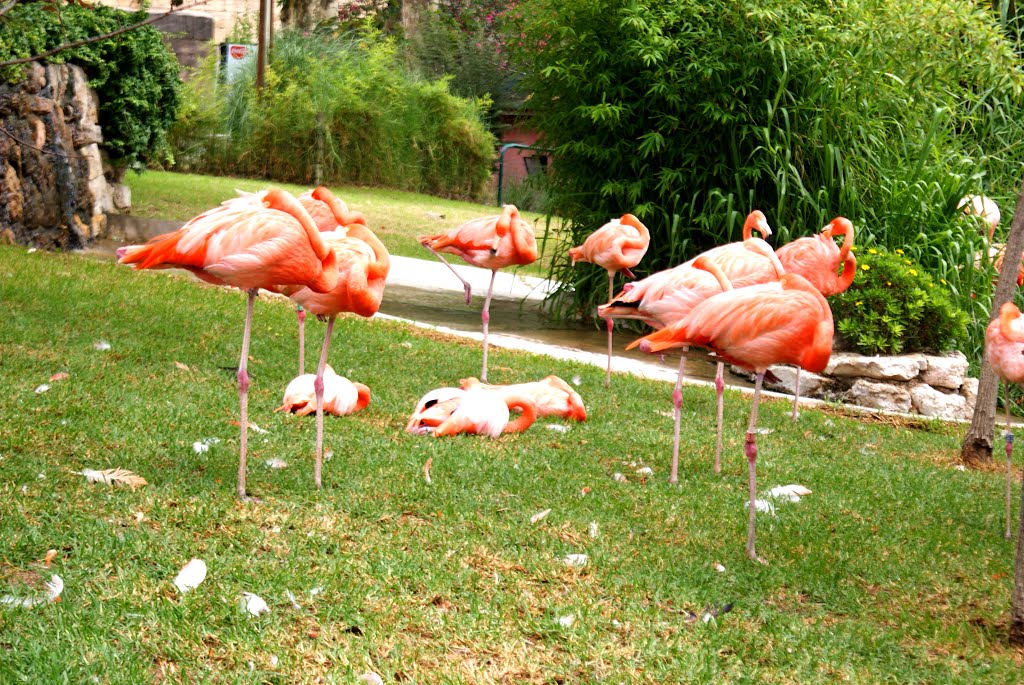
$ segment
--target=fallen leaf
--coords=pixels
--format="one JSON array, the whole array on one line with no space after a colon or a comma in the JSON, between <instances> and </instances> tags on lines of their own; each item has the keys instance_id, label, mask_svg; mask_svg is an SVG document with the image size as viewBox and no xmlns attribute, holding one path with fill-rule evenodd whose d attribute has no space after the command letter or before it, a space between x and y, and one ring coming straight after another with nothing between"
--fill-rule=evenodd
<instances>
[{"instance_id":1,"label":"fallen leaf","mask_svg":"<svg viewBox=\"0 0 1024 685\"><path fill-rule=\"evenodd\" d=\"M547 517L552 511L550 508L539 512L533 515L530 520L531 524L535 524Z\"/></svg>"},{"instance_id":2,"label":"fallen leaf","mask_svg":"<svg viewBox=\"0 0 1024 685\"><path fill-rule=\"evenodd\" d=\"M81 471L72 472L84 476L91 483L102 483L106 485L122 484L134 488L143 486L149 484L144 478L128 470L120 468L115 468L111 469L101 470L84 469Z\"/></svg>"},{"instance_id":3,"label":"fallen leaf","mask_svg":"<svg viewBox=\"0 0 1024 685\"><path fill-rule=\"evenodd\" d=\"M177 368L183 371L189 371L190 369L187 365L179 361L175 361L174 363Z\"/></svg>"},{"instance_id":4,"label":"fallen leaf","mask_svg":"<svg viewBox=\"0 0 1024 685\"><path fill-rule=\"evenodd\" d=\"M68 378L71 376L66 372L59 372L52 375L49 380L52 382L63 380Z\"/></svg>"},{"instance_id":5,"label":"fallen leaf","mask_svg":"<svg viewBox=\"0 0 1024 685\"><path fill-rule=\"evenodd\" d=\"M176 576L173 582L181 593L186 593L201 584L205 578L207 573L206 563L199 559L194 558L187 563Z\"/></svg>"},{"instance_id":6,"label":"fallen leaf","mask_svg":"<svg viewBox=\"0 0 1024 685\"><path fill-rule=\"evenodd\" d=\"M431 475L432 457L429 457L424 465L423 470L425 481L428 485L432 483Z\"/></svg>"}]
</instances>

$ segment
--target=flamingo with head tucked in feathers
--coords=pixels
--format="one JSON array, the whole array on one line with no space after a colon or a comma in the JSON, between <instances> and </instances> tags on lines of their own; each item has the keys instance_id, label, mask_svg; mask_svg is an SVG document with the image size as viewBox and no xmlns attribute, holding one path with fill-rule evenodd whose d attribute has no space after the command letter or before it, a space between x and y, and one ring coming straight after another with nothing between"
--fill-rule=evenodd
<instances>
[{"instance_id":1,"label":"flamingo with head tucked in feathers","mask_svg":"<svg viewBox=\"0 0 1024 685\"><path fill-rule=\"evenodd\" d=\"M466 390L458 388L441 388L429 392L421 398L406 426L406 431L415 434L430 434L437 437L462 433L484 435L495 439L505 432L519 432L527 429L536 419L537 409L528 397L510 394L504 396L479 387ZM522 413L515 419L510 421L510 409L517 409Z\"/></svg>"},{"instance_id":2,"label":"flamingo with head tucked in feathers","mask_svg":"<svg viewBox=\"0 0 1024 685\"><path fill-rule=\"evenodd\" d=\"M327 292L317 292L308 288L282 286L274 288L317 316L328 319L314 386L317 404L316 437L314 480L317 488L322 488L323 415L324 373L334 324L338 314L348 312L370 318L379 310L390 265L390 256L384 245L364 223L354 222L333 231L319 234L335 255L338 271L336 286ZM312 193L313 198L329 206L336 217L343 211L340 201L325 188L317 188Z\"/></svg>"},{"instance_id":3,"label":"flamingo with head tucked in feathers","mask_svg":"<svg viewBox=\"0 0 1024 685\"><path fill-rule=\"evenodd\" d=\"M353 382L342 376L337 375L328 364L325 368L323 380L324 387L322 404L324 412L337 416L345 416L365 408L370 404L371 390L363 384ZM316 374L303 374L293 379L285 389L282 405L273 410L292 413L302 416L315 412L317 407L315 384Z\"/></svg>"},{"instance_id":4,"label":"flamingo with head tucked in feathers","mask_svg":"<svg viewBox=\"0 0 1024 685\"><path fill-rule=\"evenodd\" d=\"M813 372L822 371L830 358L834 330L832 314L827 302L818 290L800 275L786 274L774 282L735 289L728 289L701 302L686 316L674 325L648 335L632 343L629 347L639 346L644 352L657 352L667 349L692 345L705 347L723 360L757 372L752 410L745 441L749 475L749 509L747 555L758 561L755 548L756 477L756 434L757 412L764 375L769 365L783 363L794 364Z\"/></svg>"},{"instance_id":5,"label":"flamingo with head tucked in feathers","mask_svg":"<svg viewBox=\"0 0 1024 685\"><path fill-rule=\"evenodd\" d=\"M249 379L247 366L253 305L259 288L273 289L281 284L323 292L332 290L338 282L338 266L336 256L301 203L285 191L273 189L232 199L192 219L178 231L156 237L145 244L118 248L119 262L132 265L137 269L183 268L210 283L236 286L248 293L242 348L237 376L240 408L240 453L237 491L240 498L246 498L246 471Z\"/></svg>"},{"instance_id":6,"label":"flamingo with head tucked in feathers","mask_svg":"<svg viewBox=\"0 0 1024 685\"><path fill-rule=\"evenodd\" d=\"M634 278L631 269L638 264L648 250L650 239L650 233L646 226L633 215L628 213L617 219L613 219L589 235L581 246L570 248L569 255L573 265L579 262L589 262L606 269L608 276L609 303L614 295L614 275L621 271L629 278ZM613 339L613 318L607 318L608 348L605 387L610 387L610 380Z\"/></svg>"},{"instance_id":7,"label":"flamingo with head tucked in feathers","mask_svg":"<svg viewBox=\"0 0 1024 685\"><path fill-rule=\"evenodd\" d=\"M474 376L460 380L460 387L465 390L471 390L477 388L496 393L504 399L523 397L529 400L535 405L538 417L554 416L579 421L585 421L587 417L586 409L580 395L562 379L554 375L550 375L541 380L525 383L501 385L491 385L483 383Z\"/></svg>"},{"instance_id":8,"label":"flamingo with head tucked in feathers","mask_svg":"<svg viewBox=\"0 0 1024 685\"><path fill-rule=\"evenodd\" d=\"M523 219L514 205L505 205L501 215L474 219L444 233L418 237L419 242L431 252L450 269L463 284L467 305L471 300L471 286L444 258L441 253L455 254L474 266L491 270L491 278L481 315L483 335L483 357L481 379L486 382L487 374L489 307L497 271L502 268L515 265L526 265L536 261L538 254L532 225Z\"/></svg>"}]
</instances>

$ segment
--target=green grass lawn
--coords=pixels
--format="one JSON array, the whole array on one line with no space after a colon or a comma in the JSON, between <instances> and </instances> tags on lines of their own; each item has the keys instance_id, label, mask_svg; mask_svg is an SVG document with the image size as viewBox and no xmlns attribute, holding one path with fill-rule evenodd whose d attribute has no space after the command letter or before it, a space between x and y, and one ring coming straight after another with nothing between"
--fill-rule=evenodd
<instances>
[{"instance_id":1,"label":"green grass lawn","mask_svg":"<svg viewBox=\"0 0 1024 685\"><path fill-rule=\"evenodd\" d=\"M416 240L417 236L443 232L473 218L500 213L499 207L454 200L447 200L410 192L386 189L348 186L331 188L350 208L364 213L371 228L384 243L392 254L418 258L434 258ZM132 216L177 220L183 222L236 195L236 190L257 191L272 185L299 195L310 187L260 180L221 177L148 170L141 174L129 173L124 181L132 190ZM523 212L524 217L534 223L538 246L542 253L537 264L522 268L525 273L545 275L557 234L555 230L548 231L545 219L533 212Z\"/></svg>"},{"instance_id":2,"label":"green grass lawn","mask_svg":"<svg viewBox=\"0 0 1024 685\"><path fill-rule=\"evenodd\" d=\"M685 388L681 482L666 484L671 445L671 386L617 375L605 390L602 369L492 349L492 383L578 376L590 419L561 433L541 425L500 439L411 437L401 430L421 394L479 371L479 345L382 321L339 319L330 362L339 373L371 386L374 401L363 413L327 421L324 491L312 490L314 421L272 413L296 365L294 308L284 301L257 301L251 356L251 419L267 433L250 433L249 489L260 501L240 503L234 495L238 439L235 376L244 306L243 294L163 274L130 270L99 259L0 246L0 385L0 597L57 572L67 584L60 602L27 608L0 608L0 683L295 682L351 683L371 670L388 683L877 683L1020 683L1023 653L1005 647L1015 545L1002 539L1001 475L952 469L964 429L936 423L847 418L840 411L804 411L797 425L788 420L789 402L771 401L762 406L759 473L763 487L800 482L814 492L798 503L778 502L776 516L759 515L758 550L770 565L753 564L744 557L746 484L742 437L750 401L731 391L726 398L727 446L722 476L712 474L714 399L707 389ZM127 468L150 481L138 490L90 484L74 470ZM179 569L193 557L204 559L210 572L198 589L181 596L171 583ZM271 613L252 618L238 607L243 591L266 599ZM733 610L710 622L688 618L728 602ZM586 567L570 569L561 559L572 552L590 555ZM307 358L314 358L323 326L312 323ZM51 570L38 563L50 548L58 551ZM208 452L196 453L192 444L213 438ZM552 513L533 525L530 516L550 507ZM269 469L268 459L284 459L287 469ZM432 485L422 474L432 458Z\"/></svg>"}]
</instances>

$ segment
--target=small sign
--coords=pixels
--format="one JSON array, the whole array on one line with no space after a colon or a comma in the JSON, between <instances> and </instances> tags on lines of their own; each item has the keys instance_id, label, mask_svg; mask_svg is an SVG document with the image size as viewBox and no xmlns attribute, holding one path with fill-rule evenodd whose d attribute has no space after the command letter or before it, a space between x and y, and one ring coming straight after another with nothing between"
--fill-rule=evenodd
<instances>
[{"instance_id":1,"label":"small sign","mask_svg":"<svg viewBox=\"0 0 1024 685\"><path fill-rule=\"evenodd\" d=\"M230 84L248 68L248 64L256 58L257 46L252 44L235 44L221 43L220 48L220 56L221 78L224 83Z\"/></svg>"}]
</instances>

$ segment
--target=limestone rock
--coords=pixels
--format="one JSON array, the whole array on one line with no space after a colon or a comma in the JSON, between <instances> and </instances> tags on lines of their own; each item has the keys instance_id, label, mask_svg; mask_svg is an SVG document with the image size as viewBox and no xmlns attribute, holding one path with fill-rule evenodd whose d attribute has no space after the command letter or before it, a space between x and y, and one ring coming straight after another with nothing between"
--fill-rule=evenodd
<instances>
[{"instance_id":1,"label":"limestone rock","mask_svg":"<svg viewBox=\"0 0 1024 685\"><path fill-rule=\"evenodd\" d=\"M113 206L118 210L129 209L131 206L131 189L128 185L121 183L111 184L111 194Z\"/></svg>"},{"instance_id":2,"label":"limestone rock","mask_svg":"<svg viewBox=\"0 0 1024 685\"><path fill-rule=\"evenodd\" d=\"M912 401L910 393L904 386L858 378L844 396L846 400L860 406L890 411L909 412L912 406Z\"/></svg>"},{"instance_id":3,"label":"limestone rock","mask_svg":"<svg viewBox=\"0 0 1024 685\"><path fill-rule=\"evenodd\" d=\"M824 373L828 375L841 377L870 378L878 380L909 381L917 377L927 364L924 355L914 354L891 357L867 356L851 353L834 353Z\"/></svg>"},{"instance_id":4,"label":"limestone rock","mask_svg":"<svg viewBox=\"0 0 1024 685\"><path fill-rule=\"evenodd\" d=\"M976 404L979 382L977 378L967 377L961 387L960 392L965 398L965 415L961 418L972 419L974 409Z\"/></svg>"},{"instance_id":5,"label":"limestone rock","mask_svg":"<svg viewBox=\"0 0 1024 685\"><path fill-rule=\"evenodd\" d=\"M933 387L943 388L951 390L959 390L963 384L968 367L968 362L965 356L960 351L946 356L926 356L927 367L923 371L920 380Z\"/></svg>"},{"instance_id":6,"label":"limestone rock","mask_svg":"<svg viewBox=\"0 0 1024 685\"><path fill-rule=\"evenodd\" d=\"M773 365L768 370L778 378L778 382L766 383L766 387L794 395L797 371L795 366ZM818 397L825 389L829 381L822 376L806 371L800 371L800 397Z\"/></svg>"},{"instance_id":7,"label":"limestone rock","mask_svg":"<svg viewBox=\"0 0 1024 685\"><path fill-rule=\"evenodd\" d=\"M914 410L924 416L946 419L958 419L962 417L966 406L966 399L958 393L945 393L924 383L919 383L911 386L910 393Z\"/></svg>"}]
</instances>

